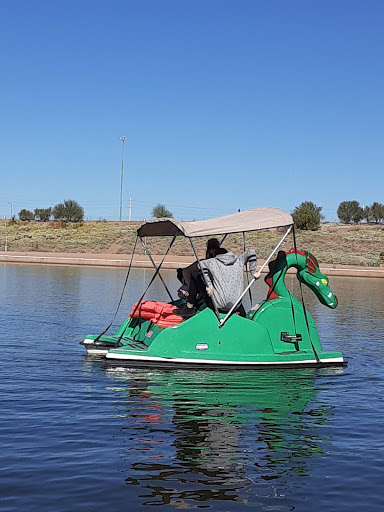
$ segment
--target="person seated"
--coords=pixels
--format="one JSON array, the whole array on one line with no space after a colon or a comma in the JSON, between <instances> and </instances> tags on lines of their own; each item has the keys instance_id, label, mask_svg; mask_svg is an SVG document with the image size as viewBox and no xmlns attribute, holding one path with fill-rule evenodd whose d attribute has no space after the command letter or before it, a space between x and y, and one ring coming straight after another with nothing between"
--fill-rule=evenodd
<instances>
[{"instance_id":1,"label":"person seated","mask_svg":"<svg viewBox=\"0 0 384 512\"><path fill-rule=\"evenodd\" d=\"M182 284L178 291L179 298L186 298L187 303L174 311L174 314L188 318L192 316L196 313L196 309L204 302L211 306L211 300L207 294L206 287L201 274L197 261L183 269L177 269L177 274L178 278ZM206 259L214 258L219 250L225 250L220 248L220 243L216 238L208 239L206 251Z\"/></svg>"},{"instance_id":2,"label":"person seated","mask_svg":"<svg viewBox=\"0 0 384 512\"><path fill-rule=\"evenodd\" d=\"M244 289L244 265L249 262L249 268L251 273L256 280L260 277L260 273L256 272L257 262L256 253L254 249L249 249L237 257L233 252L228 252L225 248L220 248L215 251L217 255L213 258L207 259L200 262L201 267L204 277L200 274L196 279L191 280L191 284L187 303L183 306L175 310L174 314L188 318L192 316L196 313L196 309L195 304L196 300L195 291L204 294L207 305L213 309L212 300L220 313L228 313L241 295ZM244 317L246 316L245 310L241 302L234 311Z\"/></svg>"},{"instance_id":3,"label":"person seated","mask_svg":"<svg viewBox=\"0 0 384 512\"><path fill-rule=\"evenodd\" d=\"M191 283L194 288L193 293L194 296L196 293L197 299L201 294L202 282L199 278L200 272L197 261L196 261L184 269L180 268L177 269L177 279L181 282L182 286L178 290L178 296L181 298L188 299L190 292ZM205 259L211 258L215 256L217 251L220 247L220 244L217 238L213 238L208 240L207 244L206 251ZM196 291L196 286L197 288L200 291ZM205 285L203 294L205 292Z\"/></svg>"},{"instance_id":4,"label":"person seated","mask_svg":"<svg viewBox=\"0 0 384 512\"><path fill-rule=\"evenodd\" d=\"M248 249L237 257L233 252L219 252L215 258L207 260L201 261L201 267L207 286L207 292L221 313L226 313L230 311L241 295L244 290L244 266L248 263L250 272L255 279L260 278L260 272L256 272L257 262L256 253L254 249ZM245 309L240 302L234 312L246 317Z\"/></svg>"},{"instance_id":5,"label":"person seated","mask_svg":"<svg viewBox=\"0 0 384 512\"><path fill-rule=\"evenodd\" d=\"M184 282L189 287L192 277L196 277L199 274L200 270L198 266L198 262L196 261L190 265L182 270ZM216 251L220 248L220 244L217 238L213 238L208 240L207 244L206 249L205 259L213 258L216 254Z\"/></svg>"}]
</instances>

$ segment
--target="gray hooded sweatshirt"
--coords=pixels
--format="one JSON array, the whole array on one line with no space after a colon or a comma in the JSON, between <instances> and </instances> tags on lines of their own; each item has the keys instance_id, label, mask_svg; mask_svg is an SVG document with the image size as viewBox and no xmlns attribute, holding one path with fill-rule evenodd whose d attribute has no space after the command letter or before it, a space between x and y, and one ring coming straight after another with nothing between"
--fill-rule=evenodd
<instances>
[{"instance_id":1,"label":"gray hooded sweatshirt","mask_svg":"<svg viewBox=\"0 0 384 512\"><path fill-rule=\"evenodd\" d=\"M244 267L245 263L249 262L249 269L252 274L256 272L257 260L255 249L248 249L238 257L234 253L230 252L218 255L214 258L200 261L201 268L208 286L213 285L213 300L219 310L229 311L239 298L244 290Z\"/></svg>"}]
</instances>

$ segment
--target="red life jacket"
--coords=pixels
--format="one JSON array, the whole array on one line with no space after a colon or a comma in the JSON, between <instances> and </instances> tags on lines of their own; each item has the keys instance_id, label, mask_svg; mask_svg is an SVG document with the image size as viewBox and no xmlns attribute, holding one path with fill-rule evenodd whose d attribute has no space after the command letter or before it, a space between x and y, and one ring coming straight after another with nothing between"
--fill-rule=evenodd
<instances>
[{"instance_id":1,"label":"red life jacket","mask_svg":"<svg viewBox=\"0 0 384 512\"><path fill-rule=\"evenodd\" d=\"M144 320L148 320L161 327L170 327L174 325L178 325L183 319L182 317L173 314L174 309L178 306L156 301L142 301L137 308L138 303L135 303L129 316L135 318L141 318Z\"/></svg>"}]
</instances>

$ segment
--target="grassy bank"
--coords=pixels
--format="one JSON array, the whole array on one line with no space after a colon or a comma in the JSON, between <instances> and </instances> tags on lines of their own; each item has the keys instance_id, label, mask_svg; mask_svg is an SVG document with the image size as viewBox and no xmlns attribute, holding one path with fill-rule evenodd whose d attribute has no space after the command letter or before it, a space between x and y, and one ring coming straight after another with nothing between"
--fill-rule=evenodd
<instances>
[{"instance_id":1,"label":"grassy bank","mask_svg":"<svg viewBox=\"0 0 384 512\"><path fill-rule=\"evenodd\" d=\"M7 239L8 251L34 252L128 254L132 251L136 231L140 223L132 222L87 222L81 225L76 224L64 226L60 223L29 223L15 222L7 225ZM368 266L377 266L384 262L380 253L384 251L384 225L366 225L346 226L335 224L323 224L320 230L315 232L299 231L297 235L298 248L311 250L321 263L329 263ZM246 234L246 247L255 247L260 258L266 258L281 236L275 231ZM238 253L243 250L243 240L241 235L229 235L223 245L228 249ZM147 239L149 250L154 254L164 254L168 240L159 238ZM171 254L182 255L194 255L187 240L180 238L175 243ZM0 250L4 251L5 239L5 231L3 222L0 227ZM202 238L195 242L199 251L203 255L206 239ZM292 237L281 247L286 250L292 247ZM140 245L138 252L143 254L143 249Z\"/></svg>"}]
</instances>

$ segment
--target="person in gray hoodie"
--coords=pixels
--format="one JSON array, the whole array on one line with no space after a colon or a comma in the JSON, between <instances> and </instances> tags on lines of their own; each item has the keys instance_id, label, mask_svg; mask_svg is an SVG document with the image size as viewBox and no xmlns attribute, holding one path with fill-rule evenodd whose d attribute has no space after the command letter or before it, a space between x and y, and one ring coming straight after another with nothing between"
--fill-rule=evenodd
<instances>
[{"instance_id":1,"label":"person in gray hoodie","mask_svg":"<svg viewBox=\"0 0 384 512\"><path fill-rule=\"evenodd\" d=\"M233 252L226 252L222 254L218 254L215 258L201 261L201 267L207 286L207 292L220 312L229 312L244 291L244 266L248 263L250 272L255 279L260 278L260 273L256 273L257 261L256 253L254 249L248 249L237 257ZM240 302L237 308L241 314L245 311Z\"/></svg>"},{"instance_id":2,"label":"person in gray hoodie","mask_svg":"<svg viewBox=\"0 0 384 512\"><path fill-rule=\"evenodd\" d=\"M244 267L247 262L251 273L256 280L260 277L260 273L256 273L257 259L255 249L248 249L238 257L233 253L221 248L216 251L216 257L200 261L200 267L203 274L203 279L206 283L206 290L208 295L212 300L220 312L228 312L242 293L244 289ZM195 304L189 298L185 305L174 311L174 314L188 318L196 313ZM243 307L240 303L236 309L242 316L246 315Z\"/></svg>"}]
</instances>

